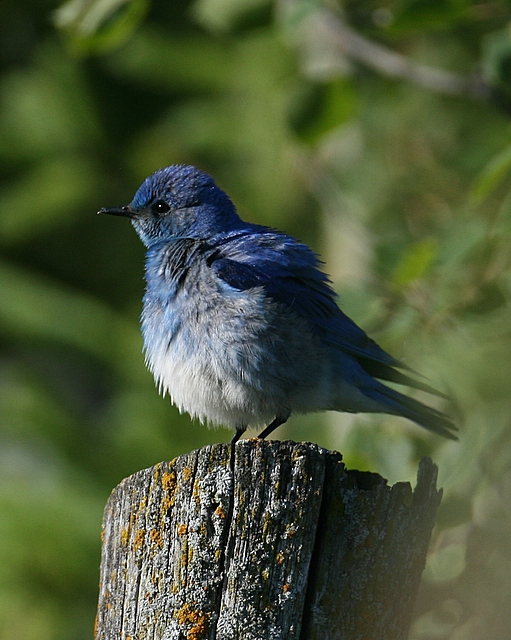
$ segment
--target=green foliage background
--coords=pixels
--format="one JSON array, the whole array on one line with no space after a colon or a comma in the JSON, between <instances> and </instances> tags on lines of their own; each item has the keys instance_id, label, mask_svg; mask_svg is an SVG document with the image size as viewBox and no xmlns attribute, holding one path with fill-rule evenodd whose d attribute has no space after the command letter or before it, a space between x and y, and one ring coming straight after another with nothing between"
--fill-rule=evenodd
<instances>
[{"instance_id":1,"label":"green foliage background","mask_svg":"<svg viewBox=\"0 0 511 640\"><path fill-rule=\"evenodd\" d=\"M392 482L414 479L418 458L427 453L438 463L444 496L416 611L413 640L511 638L511 426L511 142L510 115L511 5L508 1L350 0L340 3L315 0L153 0L72 0L61 6L48 0L4 0L0 10L0 640L79 640L92 637L97 592L102 508L111 489L127 474L206 444L231 438L228 431L207 431L160 399L143 364L138 319L143 291L143 248L127 221L94 216L99 207L128 203L142 179L159 167L178 162L195 164L213 174L234 200L244 218L287 230L321 252L345 310L379 342L453 396L452 411L460 425L460 443L447 442L395 417L334 415L295 417L277 435L310 441L342 451L349 466L378 471ZM476 98L463 90L451 95L399 79L345 54L320 24L326 11L341 17L356 32L417 64L450 71L467 79L478 71L493 90Z\"/></svg>"}]
</instances>

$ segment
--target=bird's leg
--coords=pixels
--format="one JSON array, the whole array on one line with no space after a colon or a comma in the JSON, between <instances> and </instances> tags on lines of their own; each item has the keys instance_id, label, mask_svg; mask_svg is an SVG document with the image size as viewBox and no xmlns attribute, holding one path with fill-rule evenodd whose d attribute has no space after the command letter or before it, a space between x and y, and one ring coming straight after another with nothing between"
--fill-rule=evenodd
<instances>
[{"instance_id":1,"label":"bird's leg","mask_svg":"<svg viewBox=\"0 0 511 640\"><path fill-rule=\"evenodd\" d=\"M258 436L258 438L263 439L270 435L273 431L286 422L289 416L277 416Z\"/></svg>"},{"instance_id":2,"label":"bird's leg","mask_svg":"<svg viewBox=\"0 0 511 640\"><path fill-rule=\"evenodd\" d=\"M235 432L230 442L232 446L233 445L237 442L246 430L246 427L242 426L243 427L237 427Z\"/></svg>"}]
</instances>

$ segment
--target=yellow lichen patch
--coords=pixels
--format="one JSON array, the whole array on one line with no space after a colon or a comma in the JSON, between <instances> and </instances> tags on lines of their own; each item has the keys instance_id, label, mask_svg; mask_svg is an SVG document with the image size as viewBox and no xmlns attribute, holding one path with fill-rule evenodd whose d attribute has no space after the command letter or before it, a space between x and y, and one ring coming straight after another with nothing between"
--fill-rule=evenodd
<instances>
[{"instance_id":1,"label":"yellow lichen patch","mask_svg":"<svg viewBox=\"0 0 511 640\"><path fill-rule=\"evenodd\" d=\"M175 499L177 488L176 474L173 470L163 473L161 481L164 492L161 499L160 508L160 518L162 522L175 503Z\"/></svg>"},{"instance_id":2,"label":"yellow lichen patch","mask_svg":"<svg viewBox=\"0 0 511 640\"><path fill-rule=\"evenodd\" d=\"M165 492L165 494L162 500L161 507L162 512L165 512L173 506L175 501L175 495L177 488L177 481L175 472L169 471L163 474L161 479L162 487Z\"/></svg>"},{"instance_id":3,"label":"yellow lichen patch","mask_svg":"<svg viewBox=\"0 0 511 640\"><path fill-rule=\"evenodd\" d=\"M144 543L145 535L145 530L143 529L138 529L135 534L134 540L132 545L133 551L137 551L141 549Z\"/></svg>"},{"instance_id":4,"label":"yellow lichen patch","mask_svg":"<svg viewBox=\"0 0 511 640\"><path fill-rule=\"evenodd\" d=\"M285 558L282 552L278 552L276 556L276 561L279 565L283 564Z\"/></svg>"},{"instance_id":5,"label":"yellow lichen patch","mask_svg":"<svg viewBox=\"0 0 511 640\"><path fill-rule=\"evenodd\" d=\"M155 545L161 548L163 546L163 542L161 534L158 530L154 529L153 529L149 532L149 536L153 545Z\"/></svg>"},{"instance_id":6,"label":"yellow lichen patch","mask_svg":"<svg viewBox=\"0 0 511 640\"><path fill-rule=\"evenodd\" d=\"M176 475L174 471L166 471L162 476L161 482L163 489L169 493L173 493L175 490L177 482L176 481Z\"/></svg>"},{"instance_id":7,"label":"yellow lichen patch","mask_svg":"<svg viewBox=\"0 0 511 640\"><path fill-rule=\"evenodd\" d=\"M125 547L128 545L130 533L130 529L128 528L123 528L120 533L121 546Z\"/></svg>"},{"instance_id":8,"label":"yellow lichen patch","mask_svg":"<svg viewBox=\"0 0 511 640\"><path fill-rule=\"evenodd\" d=\"M226 514L224 510L221 505L218 505L214 512L214 514L221 518L225 518L226 516Z\"/></svg>"},{"instance_id":9,"label":"yellow lichen patch","mask_svg":"<svg viewBox=\"0 0 511 640\"><path fill-rule=\"evenodd\" d=\"M209 629L209 620L207 614L199 610L195 609L189 604L184 604L179 610L176 615L176 618L179 624L187 627L192 626L188 630L186 636L187 640L201 640L206 637Z\"/></svg>"},{"instance_id":10,"label":"yellow lichen patch","mask_svg":"<svg viewBox=\"0 0 511 640\"><path fill-rule=\"evenodd\" d=\"M182 471L183 480L185 483L189 481L192 475L192 470L188 467L184 467Z\"/></svg>"},{"instance_id":11,"label":"yellow lichen patch","mask_svg":"<svg viewBox=\"0 0 511 640\"><path fill-rule=\"evenodd\" d=\"M179 536L184 536L187 534L188 530L188 525L185 523L183 523L178 526L177 532Z\"/></svg>"},{"instance_id":12,"label":"yellow lichen patch","mask_svg":"<svg viewBox=\"0 0 511 640\"><path fill-rule=\"evenodd\" d=\"M197 506L200 506L201 500L201 490L200 485L198 481L196 481L193 486L193 497L195 502Z\"/></svg>"}]
</instances>

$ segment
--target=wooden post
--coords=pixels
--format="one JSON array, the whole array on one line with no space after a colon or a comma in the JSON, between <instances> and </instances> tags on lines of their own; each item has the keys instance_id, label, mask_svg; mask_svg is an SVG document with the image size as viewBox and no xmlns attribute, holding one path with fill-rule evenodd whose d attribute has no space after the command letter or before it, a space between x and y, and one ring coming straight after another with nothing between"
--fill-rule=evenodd
<instances>
[{"instance_id":1,"label":"wooden post","mask_svg":"<svg viewBox=\"0 0 511 640\"><path fill-rule=\"evenodd\" d=\"M293 640L405 640L441 492L436 490L436 468L428 457L421 460L415 492L407 482L388 487L379 475L346 470L339 455L309 443L252 440L238 441L233 460L230 445L213 445L139 472L124 480L113 492L105 509L100 591L96 640Z\"/></svg>"}]
</instances>

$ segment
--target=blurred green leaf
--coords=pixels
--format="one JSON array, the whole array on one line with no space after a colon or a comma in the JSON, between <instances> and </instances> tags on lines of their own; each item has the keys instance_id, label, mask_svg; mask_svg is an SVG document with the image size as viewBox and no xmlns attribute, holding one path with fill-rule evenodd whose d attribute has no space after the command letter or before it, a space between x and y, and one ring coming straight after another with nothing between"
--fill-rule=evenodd
<instances>
[{"instance_id":1,"label":"blurred green leaf","mask_svg":"<svg viewBox=\"0 0 511 640\"><path fill-rule=\"evenodd\" d=\"M167 34L161 28L143 27L120 51L112 53L104 60L104 64L115 74L121 77L161 91L171 89L193 90L203 92L217 92L234 87L237 70L236 58L237 54L235 43L213 40L198 34Z\"/></svg>"},{"instance_id":2,"label":"blurred green leaf","mask_svg":"<svg viewBox=\"0 0 511 640\"><path fill-rule=\"evenodd\" d=\"M110 365L117 367L120 374L132 380L140 380L140 375L145 373L141 363L140 348L141 340L138 328L134 323L128 322L98 300L79 292L74 292L59 286L40 276L14 267L5 263L0 263L0 288L2 292L2 299L0 303L0 324L5 332L16 337L35 338L69 344L107 362ZM122 359L117 357L122 352Z\"/></svg>"},{"instance_id":3,"label":"blurred green leaf","mask_svg":"<svg viewBox=\"0 0 511 640\"><path fill-rule=\"evenodd\" d=\"M75 50L81 52L104 52L118 47L129 39L144 17L148 9L148 0L69 0L54 12L54 24L68 35Z\"/></svg>"},{"instance_id":4,"label":"blurred green leaf","mask_svg":"<svg viewBox=\"0 0 511 640\"><path fill-rule=\"evenodd\" d=\"M434 238L426 238L409 246L401 258L393 274L393 282L398 288L403 288L412 282L425 276L431 268L438 254L438 245Z\"/></svg>"},{"instance_id":5,"label":"blurred green leaf","mask_svg":"<svg viewBox=\"0 0 511 640\"><path fill-rule=\"evenodd\" d=\"M57 399L41 383L34 374L30 375L22 366L3 361L1 366L3 383L0 387L0 403L2 407L2 431L0 437L5 439L4 447L9 440L29 441L38 442L43 446L43 434L51 437L54 442L69 443L74 436L74 429L76 422Z\"/></svg>"},{"instance_id":6,"label":"blurred green leaf","mask_svg":"<svg viewBox=\"0 0 511 640\"><path fill-rule=\"evenodd\" d=\"M0 79L0 158L21 163L59 153L86 149L98 139L99 133L93 106L84 83L83 75L74 62L64 57L57 47L49 45L43 47L38 51L34 66L22 71L17 69L4 74Z\"/></svg>"},{"instance_id":7,"label":"blurred green leaf","mask_svg":"<svg viewBox=\"0 0 511 640\"><path fill-rule=\"evenodd\" d=\"M465 561L466 545L462 543L452 543L435 551L428 556L425 572L425 579L437 582L442 582L452 580L461 574L465 567Z\"/></svg>"},{"instance_id":8,"label":"blurred green leaf","mask_svg":"<svg viewBox=\"0 0 511 640\"><path fill-rule=\"evenodd\" d=\"M489 195L505 178L511 174L511 146L508 146L488 163L477 179L473 183L470 193L471 198L477 203Z\"/></svg>"},{"instance_id":9,"label":"blurred green leaf","mask_svg":"<svg viewBox=\"0 0 511 640\"><path fill-rule=\"evenodd\" d=\"M193 6L193 14L197 22L214 31L227 31L235 27L244 16L259 11L270 4L269 0L196 0Z\"/></svg>"},{"instance_id":10,"label":"blurred green leaf","mask_svg":"<svg viewBox=\"0 0 511 640\"><path fill-rule=\"evenodd\" d=\"M0 220L0 244L19 242L59 224L70 222L77 209L90 200L95 185L98 179L93 164L85 158L71 155L57 157L41 163L7 188L0 191L3 205Z\"/></svg>"},{"instance_id":11,"label":"blurred green leaf","mask_svg":"<svg viewBox=\"0 0 511 640\"><path fill-rule=\"evenodd\" d=\"M487 34L483 40L482 45L482 71L485 78L489 80L492 85L503 88L504 90L511 91L511 29L508 25L506 28Z\"/></svg>"},{"instance_id":12,"label":"blurred green leaf","mask_svg":"<svg viewBox=\"0 0 511 640\"><path fill-rule=\"evenodd\" d=\"M304 142L314 144L326 134L331 133L354 115L356 96L351 82L341 79L326 83L309 83L300 85L291 100L290 115L290 123L293 129Z\"/></svg>"},{"instance_id":13,"label":"blurred green leaf","mask_svg":"<svg viewBox=\"0 0 511 640\"><path fill-rule=\"evenodd\" d=\"M7 640L13 637L25 640L87 637L92 631L92 620L83 618L85 602L82 595L90 581L96 581L99 546L97 523L101 517L104 499L92 478L80 478L78 473L68 467L60 458L39 445L38 451L28 452L2 441L0 484L0 509L3 515L0 521L0 538L2 542L0 553L0 638ZM80 624L85 626L83 635L75 629Z\"/></svg>"},{"instance_id":14,"label":"blurred green leaf","mask_svg":"<svg viewBox=\"0 0 511 640\"><path fill-rule=\"evenodd\" d=\"M507 297L501 287L496 282L488 282L490 283L485 283L479 288L476 297L465 306L464 311L468 313L481 314L487 314L507 305Z\"/></svg>"},{"instance_id":15,"label":"blurred green leaf","mask_svg":"<svg viewBox=\"0 0 511 640\"><path fill-rule=\"evenodd\" d=\"M392 30L406 32L436 28L437 29L446 29L455 27L457 24L469 21L473 18L472 8L470 0L401 0L392 7L393 19L390 24Z\"/></svg>"},{"instance_id":16,"label":"blurred green leaf","mask_svg":"<svg viewBox=\"0 0 511 640\"><path fill-rule=\"evenodd\" d=\"M436 518L437 524L444 528L451 527L455 527L463 524L470 520L472 508L472 503L466 496L453 494L443 499L439 507Z\"/></svg>"}]
</instances>

